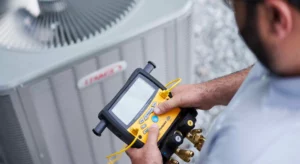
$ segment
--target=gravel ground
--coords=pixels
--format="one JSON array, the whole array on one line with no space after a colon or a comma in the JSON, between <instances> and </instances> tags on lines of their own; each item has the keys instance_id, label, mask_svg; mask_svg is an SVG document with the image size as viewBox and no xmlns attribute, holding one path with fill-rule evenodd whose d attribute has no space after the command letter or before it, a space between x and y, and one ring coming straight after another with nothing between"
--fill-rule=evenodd
<instances>
[{"instance_id":1,"label":"gravel ground","mask_svg":"<svg viewBox=\"0 0 300 164\"><path fill-rule=\"evenodd\" d=\"M255 62L255 58L243 42L238 33L232 11L227 8L222 2L222 0L197 0L196 2L194 14L195 25L194 26L195 44L194 57L197 59L195 64L194 75L194 82L198 83L206 81L232 73L248 67ZM207 133L209 125L212 121L213 116L215 116L221 111L222 107L217 107L207 112L200 112L198 124L201 124L201 127L204 128L204 133Z\"/></svg>"},{"instance_id":2,"label":"gravel ground","mask_svg":"<svg viewBox=\"0 0 300 164\"><path fill-rule=\"evenodd\" d=\"M246 68L254 63L255 59L251 53L247 48L238 35L236 26L232 11L227 8L223 3L222 0L196 0L194 13L195 17L194 34L196 39L195 42L194 58L196 59L195 67L194 82L197 83L209 80ZM225 107L215 107L209 111L199 111L196 127L204 129L204 135L207 134L214 120ZM199 155L198 151L192 149L193 145L188 142L186 142L185 148L194 150L196 153L191 163L196 163ZM179 160L181 164L185 162Z\"/></svg>"}]
</instances>

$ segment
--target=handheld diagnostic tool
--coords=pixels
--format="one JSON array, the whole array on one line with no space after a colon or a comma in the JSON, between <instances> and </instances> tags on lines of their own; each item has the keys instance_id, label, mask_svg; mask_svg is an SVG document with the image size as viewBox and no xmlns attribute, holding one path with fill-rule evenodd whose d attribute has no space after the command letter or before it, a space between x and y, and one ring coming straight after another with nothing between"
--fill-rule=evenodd
<instances>
[{"instance_id":1,"label":"handheld diagnostic tool","mask_svg":"<svg viewBox=\"0 0 300 164\"><path fill-rule=\"evenodd\" d=\"M166 92L168 88L163 85L152 76L150 74L156 66L151 62L148 63L144 69L139 68L134 71L126 83L113 99L104 108L99 114L98 116L101 121L92 131L99 137L106 127L127 144L132 144L132 147L138 148L142 147L147 140L148 134L148 128L155 122L159 127L160 132L158 140L158 144L165 164L168 160L172 163L179 163L170 157L175 153L182 159L187 162L189 162L194 153L188 150L182 150L178 148L182 143L185 137L188 139L200 150L204 141L204 137L200 134L202 130L194 130L197 113L195 109L184 109L176 108L162 115L155 115L153 111L156 106L160 103L166 101L172 97L171 93Z\"/></svg>"}]
</instances>

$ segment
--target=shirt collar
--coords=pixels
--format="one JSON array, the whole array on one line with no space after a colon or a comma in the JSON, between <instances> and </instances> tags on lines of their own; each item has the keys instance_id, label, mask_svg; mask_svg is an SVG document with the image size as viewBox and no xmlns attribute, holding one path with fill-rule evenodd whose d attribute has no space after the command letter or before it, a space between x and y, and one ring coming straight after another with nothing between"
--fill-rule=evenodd
<instances>
[{"instance_id":1,"label":"shirt collar","mask_svg":"<svg viewBox=\"0 0 300 164\"><path fill-rule=\"evenodd\" d=\"M270 81L270 86L276 90L284 94L292 95L296 96L300 96L300 76L294 77L280 77L272 75L270 75L271 83Z\"/></svg>"}]
</instances>

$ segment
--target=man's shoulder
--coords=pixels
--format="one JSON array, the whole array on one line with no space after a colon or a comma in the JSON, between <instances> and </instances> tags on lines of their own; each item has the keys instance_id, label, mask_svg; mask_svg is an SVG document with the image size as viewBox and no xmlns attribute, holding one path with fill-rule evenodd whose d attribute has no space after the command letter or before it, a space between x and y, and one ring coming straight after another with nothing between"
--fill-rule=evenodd
<instances>
[{"instance_id":1,"label":"man's shoulder","mask_svg":"<svg viewBox=\"0 0 300 164\"><path fill-rule=\"evenodd\" d=\"M276 161L283 163L300 163L300 157L298 154L297 156L300 145L298 141L300 137L300 124L299 117L288 112L279 112L281 111L273 112L271 108L267 111L254 110L245 113L241 112L245 115L236 115L232 117L224 117L224 120L215 125L207 139L206 145L204 145L201 156L204 164L210 164L224 163L239 164L254 164L260 164L265 163L280 164Z\"/></svg>"}]
</instances>

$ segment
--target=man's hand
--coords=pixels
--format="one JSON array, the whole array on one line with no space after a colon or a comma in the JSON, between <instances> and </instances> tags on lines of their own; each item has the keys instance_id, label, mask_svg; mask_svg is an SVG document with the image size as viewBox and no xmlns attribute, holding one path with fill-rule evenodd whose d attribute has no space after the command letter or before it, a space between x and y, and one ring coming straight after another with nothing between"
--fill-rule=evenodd
<instances>
[{"instance_id":1,"label":"man's hand","mask_svg":"<svg viewBox=\"0 0 300 164\"><path fill-rule=\"evenodd\" d=\"M143 147L139 149L133 148L130 149L126 152L130 158L132 162L132 164L162 164L162 157L157 145L159 133L159 129L157 125L155 124L153 124L150 128L148 138L146 143Z\"/></svg>"},{"instance_id":2,"label":"man's hand","mask_svg":"<svg viewBox=\"0 0 300 164\"><path fill-rule=\"evenodd\" d=\"M199 109L207 110L211 108L216 105L227 105L237 91L248 74L252 66L251 67L235 73L213 80L204 83L188 85L184 85L176 87L172 90L173 97L167 101L158 105L158 107L153 111L157 114L162 114L172 109L179 107L185 108L186 107L191 107Z\"/></svg>"},{"instance_id":3,"label":"man's hand","mask_svg":"<svg viewBox=\"0 0 300 164\"><path fill-rule=\"evenodd\" d=\"M211 84L207 83L204 83L200 84L184 85L176 87L172 90L172 93L173 97L167 101L158 105L158 107L153 111L157 114L162 114L170 110L179 107L183 107L181 108L188 107L193 107L199 109L207 110L211 108L216 105L220 104L217 99L214 99L213 94L214 90L211 85Z\"/></svg>"}]
</instances>

